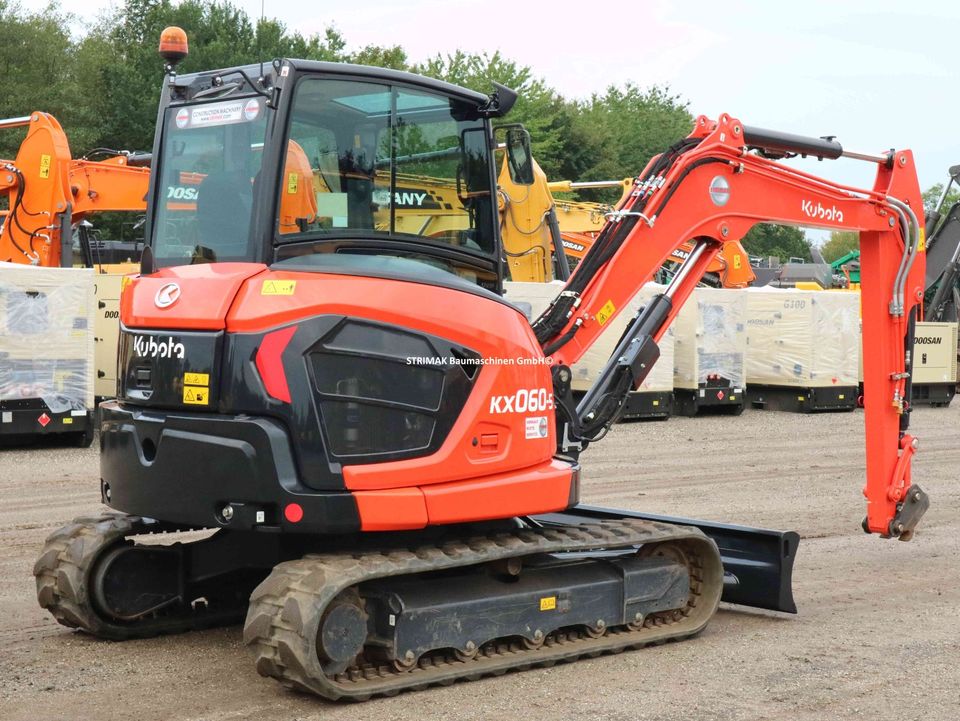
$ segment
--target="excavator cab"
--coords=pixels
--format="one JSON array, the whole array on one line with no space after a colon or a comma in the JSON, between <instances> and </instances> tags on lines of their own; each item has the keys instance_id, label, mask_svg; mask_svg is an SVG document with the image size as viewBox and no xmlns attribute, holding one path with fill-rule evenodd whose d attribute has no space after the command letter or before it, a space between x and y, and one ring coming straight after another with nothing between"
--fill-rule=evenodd
<instances>
[{"instance_id":1,"label":"excavator cab","mask_svg":"<svg viewBox=\"0 0 960 721\"><path fill-rule=\"evenodd\" d=\"M378 265L443 272L499 293L501 280L490 119L499 112L500 95L488 96L415 76L341 64L282 61L264 68L253 66L178 77L164 99L156 150L153 214L149 223L153 255L158 267L211 262L279 262L289 267L305 264L342 267ZM529 164L529 144L522 139L515 146Z\"/></svg>"}]
</instances>

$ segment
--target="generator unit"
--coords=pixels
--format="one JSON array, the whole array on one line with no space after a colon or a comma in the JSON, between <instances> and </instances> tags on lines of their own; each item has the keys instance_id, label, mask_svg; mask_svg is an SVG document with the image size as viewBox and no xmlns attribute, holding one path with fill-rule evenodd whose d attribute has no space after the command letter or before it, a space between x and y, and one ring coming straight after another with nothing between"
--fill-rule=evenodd
<instances>
[{"instance_id":1,"label":"generator unit","mask_svg":"<svg viewBox=\"0 0 960 721\"><path fill-rule=\"evenodd\" d=\"M673 388L674 347L674 329L669 328L659 343L660 357L637 390L629 394L620 420L641 419L667 419L673 412L674 403ZM583 394L593 384L614 351L628 323L655 294L663 292L664 286L654 283L648 283L634 297L627 308L612 320L597 343L586 352L579 362L572 367L572 379L571 386L575 395ZM563 287L563 282L544 283L506 282L505 286L507 299L523 308L531 319L537 318Z\"/></svg>"},{"instance_id":2,"label":"generator unit","mask_svg":"<svg viewBox=\"0 0 960 721\"><path fill-rule=\"evenodd\" d=\"M117 396L117 354L120 329L119 316L120 298L124 276L114 273L97 273L95 277L96 305L96 313L93 327L95 348L95 376L94 383L95 397L99 400L113 398Z\"/></svg>"},{"instance_id":3,"label":"generator unit","mask_svg":"<svg viewBox=\"0 0 960 721\"><path fill-rule=\"evenodd\" d=\"M956 392L958 377L957 349L958 345L958 324L951 322L916 322L912 373L913 383L913 405L931 405L937 407L949 406Z\"/></svg>"},{"instance_id":4,"label":"generator unit","mask_svg":"<svg viewBox=\"0 0 960 721\"><path fill-rule=\"evenodd\" d=\"M60 435L82 447L90 446L94 433L94 337L92 331L95 316L94 271L89 269L44 268L0 262L0 438L11 444L37 436Z\"/></svg>"},{"instance_id":5,"label":"generator unit","mask_svg":"<svg viewBox=\"0 0 960 721\"><path fill-rule=\"evenodd\" d=\"M746 290L698 287L674 320L674 411L679 414L692 416L705 409L720 411L739 416L744 406L745 363L746 347Z\"/></svg>"},{"instance_id":6,"label":"generator unit","mask_svg":"<svg viewBox=\"0 0 960 721\"><path fill-rule=\"evenodd\" d=\"M830 411L850 411L856 408L858 396L858 373L860 349L859 314L860 295L856 292L832 292L766 288L752 288L747 291L748 332L747 359L747 394L752 407L797 412Z\"/></svg>"}]
</instances>

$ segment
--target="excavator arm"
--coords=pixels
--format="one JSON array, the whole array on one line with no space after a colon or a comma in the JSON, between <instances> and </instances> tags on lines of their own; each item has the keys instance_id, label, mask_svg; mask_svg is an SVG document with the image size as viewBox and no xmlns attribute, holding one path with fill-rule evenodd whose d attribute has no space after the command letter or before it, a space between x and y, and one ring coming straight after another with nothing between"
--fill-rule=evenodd
<instances>
[{"instance_id":1,"label":"excavator arm","mask_svg":"<svg viewBox=\"0 0 960 721\"><path fill-rule=\"evenodd\" d=\"M27 127L27 133L14 160L0 160L0 197L6 197L5 215L0 233L0 261L51 267L70 265L71 227L92 213L127 210L145 210L150 168L134 166L148 157L122 154L99 161L72 158L66 134L58 121L50 114L36 111L27 116L0 121L0 129Z\"/></svg>"},{"instance_id":2,"label":"excavator arm","mask_svg":"<svg viewBox=\"0 0 960 721\"><path fill-rule=\"evenodd\" d=\"M559 296L533 325L538 339L553 365L563 431L560 452L575 453L601 436L617 418L626 394L640 383L659 355L656 344L724 245L740 240L755 223L766 222L860 231L861 246L866 445L866 531L908 540L929 502L924 492L911 482L910 462L918 444L909 432L911 354L913 326L921 307L924 285L924 256L920 242L922 204L913 157L909 150L877 155L849 152L832 139L809 138L747 127L736 119L724 114L716 121L698 117L693 134L647 164L628 200L600 235ZM574 410L565 390L568 370L600 336L606 326L676 249L687 239L693 239L693 248L669 286L634 318L599 379ZM847 156L877 164L877 176L871 191L844 186L798 170L776 161L797 154L830 159Z\"/></svg>"}]
</instances>

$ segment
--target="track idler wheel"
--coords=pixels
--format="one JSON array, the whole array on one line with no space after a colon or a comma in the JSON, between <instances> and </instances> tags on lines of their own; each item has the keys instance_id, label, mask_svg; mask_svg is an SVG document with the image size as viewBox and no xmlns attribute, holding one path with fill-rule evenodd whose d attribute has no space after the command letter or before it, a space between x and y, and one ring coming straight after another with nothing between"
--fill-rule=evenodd
<instances>
[{"instance_id":1,"label":"track idler wheel","mask_svg":"<svg viewBox=\"0 0 960 721\"><path fill-rule=\"evenodd\" d=\"M368 634L367 627L367 614L363 607L363 603L356 591L346 591L333 601L325 611L319 625L316 642L317 654L324 672L329 675L335 675L347 669L362 652Z\"/></svg>"},{"instance_id":2,"label":"track idler wheel","mask_svg":"<svg viewBox=\"0 0 960 721\"><path fill-rule=\"evenodd\" d=\"M90 579L90 591L93 601L101 613L118 621L131 622L158 612L181 601L181 555L175 550L161 546L135 547L131 542L122 542L107 550L93 568Z\"/></svg>"}]
</instances>

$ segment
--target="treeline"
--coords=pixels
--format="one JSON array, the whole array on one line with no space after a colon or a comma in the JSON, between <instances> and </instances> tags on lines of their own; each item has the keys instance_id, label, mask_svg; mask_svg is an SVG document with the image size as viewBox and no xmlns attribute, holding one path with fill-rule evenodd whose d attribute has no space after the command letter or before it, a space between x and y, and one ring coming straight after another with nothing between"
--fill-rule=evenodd
<instances>
[{"instance_id":1,"label":"treeline","mask_svg":"<svg viewBox=\"0 0 960 721\"><path fill-rule=\"evenodd\" d=\"M184 27L190 39L190 53L180 72L233 66L282 56L375 65L416 72L487 92L494 80L517 90L521 96L508 121L524 123L531 133L534 154L550 179L617 179L639 173L651 156L689 133L693 119L685 99L663 86L611 85L587 99L566 99L531 70L501 55L457 52L413 63L401 45L351 47L333 26L321 34L306 37L274 19L252 20L244 11L228 3L208 0L126 0L74 37L69 29L78 21L53 4L41 13L27 13L9 0L0 0L0 72L4 79L0 102L0 117L22 116L33 110L49 111L63 123L75 158L95 148L150 150L163 74L156 48L161 30L170 24ZM809 244L799 229L764 226L751 233L746 246L754 254L809 257ZM8 130L0 133L0 158L14 156L23 134ZM602 199L585 192L583 199Z\"/></svg>"}]
</instances>

